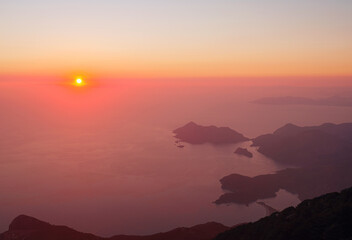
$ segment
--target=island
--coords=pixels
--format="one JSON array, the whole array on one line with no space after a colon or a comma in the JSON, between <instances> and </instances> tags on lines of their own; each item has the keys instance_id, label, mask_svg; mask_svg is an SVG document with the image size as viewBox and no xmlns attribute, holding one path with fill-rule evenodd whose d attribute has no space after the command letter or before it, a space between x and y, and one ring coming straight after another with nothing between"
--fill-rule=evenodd
<instances>
[{"instance_id":1,"label":"island","mask_svg":"<svg viewBox=\"0 0 352 240\"><path fill-rule=\"evenodd\" d=\"M283 189L293 194L297 194L299 199L303 200L321 195L328 192L339 191L352 185L352 174L350 174L351 164L340 164L336 165L331 164L314 167L315 166L300 168L290 168L279 171L273 174L266 174L253 177L244 176L239 174L232 174L224 177L220 180L222 189L226 191L214 202L217 204L224 204L233 203L247 205L255 202L261 199L273 198L280 189Z\"/></svg>"},{"instance_id":2,"label":"island","mask_svg":"<svg viewBox=\"0 0 352 240\"><path fill-rule=\"evenodd\" d=\"M175 135L174 137L180 141L178 142L184 142L192 144L202 144L206 143L217 144L232 144L242 142L250 140L249 139L236 131L228 127L204 126L199 125L193 122L190 122L182 127L181 127L174 130L173 132Z\"/></svg>"},{"instance_id":3,"label":"island","mask_svg":"<svg viewBox=\"0 0 352 240\"><path fill-rule=\"evenodd\" d=\"M258 147L258 151L266 156L271 158L275 161L293 166L299 166L319 164L330 162L347 161L352 158L352 149L351 145L352 139L352 123L337 124L327 123L317 126L300 127L290 123L269 134L262 135L252 140L253 144L251 145Z\"/></svg>"},{"instance_id":4,"label":"island","mask_svg":"<svg viewBox=\"0 0 352 240\"><path fill-rule=\"evenodd\" d=\"M238 147L234 153L240 155L247 156L245 157L252 158L253 156L253 154L245 148Z\"/></svg>"},{"instance_id":5,"label":"island","mask_svg":"<svg viewBox=\"0 0 352 240\"><path fill-rule=\"evenodd\" d=\"M234 203L247 205L255 202L261 199L272 198L276 196L276 192L283 189L293 194L297 194L299 199L303 200L334 191L339 191L352 185L352 176L351 172L352 166L352 123L336 124L327 123L319 126L300 127L293 124L288 124L276 130L274 133L262 135L252 140L254 146L258 147L259 152L279 163L293 166L273 173L250 177L234 173L224 177L220 180L221 188L226 191L214 202L217 204L223 204Z\"/></svg>"}]
</instances>

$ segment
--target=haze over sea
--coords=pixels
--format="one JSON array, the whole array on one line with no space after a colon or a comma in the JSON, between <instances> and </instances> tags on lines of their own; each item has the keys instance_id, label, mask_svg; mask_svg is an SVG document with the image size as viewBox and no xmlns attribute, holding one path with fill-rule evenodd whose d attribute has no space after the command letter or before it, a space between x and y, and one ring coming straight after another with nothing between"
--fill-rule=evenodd
<instances>
[{"instance_id":1,"label":"haze over sea","mask_svg":"<svg viewBox=\"0 0 352 240\"><path fill-rule=\"evenodd\" d=\"M261 97L274 96L301 96L314 98L348 94L352 89L338 87L242 86L231 84L178 83L174 81L163 84L107 81L82 91L47 82L34 82L2 81L0 85L0 143L0 187L4 193L0 200L0 232L5 231L10 221L19 214L27 214L47 221L74 227L78 230L106 236L117 234L146 234L164 231L181 226L189 226L213 220L229 225L255 220L265 215L265 209L256 204L245 206L241 205L217 206L212 203L222 192L219 179L231 173L237 173L249 176L272 172L284 168L249 147L255 156L251 159L233 154L238 145L249 146L250 142L234 145L216 146L208 144L194 146L186 144L183 150L175 146L172 130L192 121L202 125L228 126L250 138L273 131L287 123L302 125L317 125L327 122L337 123L352 122L352 107L342 107L293 105L285 106L256 105L248 102ZM277 198L264 200L272 207L280 209L299 202L296 196L281 190Z\"/></svg>"}]
</instances>

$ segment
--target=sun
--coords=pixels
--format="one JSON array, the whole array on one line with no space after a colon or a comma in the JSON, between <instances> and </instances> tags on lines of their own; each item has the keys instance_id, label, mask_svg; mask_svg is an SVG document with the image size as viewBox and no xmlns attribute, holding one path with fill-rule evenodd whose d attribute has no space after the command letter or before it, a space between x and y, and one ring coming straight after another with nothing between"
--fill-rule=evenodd
<instances>
[{"instance_id":1,"label":"sun","mask_svg":"<svg viewBox=\"0 0 352 240\"><path fill-rule=\"evenodd\" d=\"M73 83L74 86L80 87L85 85L85 81L80 77L77 77Z\"/></svg>"}]
</instances>

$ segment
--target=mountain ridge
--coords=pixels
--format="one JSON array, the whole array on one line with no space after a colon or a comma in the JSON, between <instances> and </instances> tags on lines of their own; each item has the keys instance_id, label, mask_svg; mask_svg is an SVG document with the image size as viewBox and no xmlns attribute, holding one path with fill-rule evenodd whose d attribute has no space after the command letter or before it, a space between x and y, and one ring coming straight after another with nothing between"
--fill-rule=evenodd
<instances>
[{"instance_id":1,"label":"mountain ridge","mask_svg":"<svg viewBox=\"0 0 352 240\"><path fill-rule=\"evenodd\" d=\"M261 240L274 239L279 240L324 239L328 240L339 239L352 239L352 186L339 192L334 192L301 202L297 207L288 207L282 211L273 213L269 216L262 218L257 221L250 223L238 224L231 228L215 222L211 222L194 226L189 228L177 228L168 232L155 234L147 236L138 236L118 235L108 238L99 237L92 234L79 232L69 227L52 225L29 216L21 215L15 218L11 223L8 231L4 233L0 234L0 240L213 240Z\"/></svg>"},{"instance_id":2,"label":"mountain ridge","mask_svg":"<svg viewBox=\"0 0 352 240\"><path fill-rule=\"evenodd\" d=\"M79 232L72 228L65 226L52 225L52 224L42 221L30 216L20 215L9 224L9 230L1 234L0 235L0 240L75 240L166 240L164 239L173 240L181 239L186 240L210 240L216 236L219 233L231 228L226 226L222 224L214 222L210 222L189 227L180 227L169 231L148 235L117 235L105 238L88 233Z\"/></svg>"}]
</instances>

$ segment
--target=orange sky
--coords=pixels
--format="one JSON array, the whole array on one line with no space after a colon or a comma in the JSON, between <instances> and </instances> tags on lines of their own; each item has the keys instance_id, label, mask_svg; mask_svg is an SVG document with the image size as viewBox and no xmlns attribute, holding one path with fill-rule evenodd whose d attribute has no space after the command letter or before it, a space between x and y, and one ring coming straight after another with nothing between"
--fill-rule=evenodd
<instances>
[{"instance_id":1,"label":"orange sky","mask_svg":"<svg viewBox=\"0 0 352 240\"><path fill-rule=\"evenodd\" d=\"M112 78L211 78L301 76L352 76L352 1L297 1L290 3L272 0L265 3L261 1L202 1L193 0L170 3L154 0L147 4L137 0L129 1L92 1L88 3L81 0L67 1L49 1L37 0L30 3L23 1L1 1L0 6L0 26L2 30L0 34L0 75L2 80L7 76L63 76L73 74L97 75Z\"/></svg>"}]
</instances>

